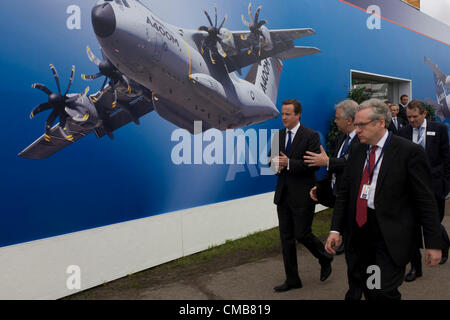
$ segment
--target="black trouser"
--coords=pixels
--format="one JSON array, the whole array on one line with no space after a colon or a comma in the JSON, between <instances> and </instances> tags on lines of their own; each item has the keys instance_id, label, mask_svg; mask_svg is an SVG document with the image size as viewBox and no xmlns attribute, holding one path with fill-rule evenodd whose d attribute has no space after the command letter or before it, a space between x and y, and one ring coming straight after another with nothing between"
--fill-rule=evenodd
<instances>
[{"instance_id":1,"label":"black trouser","mask_svg":"<svg viewBox=\"0 0 450 320\"><path fill-rule=\"evenodd\" d=\"M288 197L287 190L284 190L281 200L281 204L277 206L277 210L279 222L280 237L282 246L282 251L287 283L291 285L299 284L300 280L298 272L296 241L302 244L318 259L320 264L325 264L330 262L333 258L324 250L324 244L313 234L311 229L314 213L315 205L312 200L307 202L303 207L295 208L291 207L287 201Z\"/></svg>"},{"instance_id":2,"label":"black trouser","mask_svg":"<svg viewBox=\"0 0 450 320\"><path fill-rule=\"evenodd\" d=\"M394 300L401 299L401 295L397 288L403 283L405 267L396 265L389 253L379 228L374 210L368 209L368 219L366 224L359 228L355 222L349 246L346 246L346 258L348 266L348 272L349 290L346 295L346 299L361 299L361 290L364 294L366 300ZM372 289L368 287L368 279L371 284L374 275L374 271L368 270L368 266L375 266L379 267L380 274L380 286Z\"/></svg>"}]
</instances>

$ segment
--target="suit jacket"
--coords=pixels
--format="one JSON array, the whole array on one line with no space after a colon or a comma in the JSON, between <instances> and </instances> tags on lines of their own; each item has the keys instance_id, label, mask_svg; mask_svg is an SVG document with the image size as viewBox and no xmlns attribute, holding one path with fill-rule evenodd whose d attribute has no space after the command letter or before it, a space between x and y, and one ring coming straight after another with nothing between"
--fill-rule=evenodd
<instances>
[{"instance_id":1,"label":"suit jacket","mask_svg":"<svg viewBox=\"0 0 450 320\"><path fill-rule=\"evenodd\" d=\"M406 111L406 106L404 106L400 103L398 104L399 108L399 114L396 116L401 118L403 119L405 123L409 123L408 122Z\"/></svg>"},{"instance_id":2,"label":"suit jacket","mask_svg":"<svg viewBox=\"0 0 450 320\"><path fill-rule=\"evenodd\" d=\"M448 130L446 126L438 122L431 121L427 121L425 147L425 152L427 155L431 168L433 183L433 189L437 198L444 198L450 190L450 156L449 143ZM407 125L400 131L400 135L411 141L413 136L413 129L411 125Z\"/></svg>"},{"instance_id":3,"label":"suit jacket","mask_svg":"<svg viewBox=\"0 0 450 320\"><path fill-rule=\"evenodd\" d=\"M437 205L433 194L431 176L431 170L424 150L418 145L393 134L385 149L376 185L374 202L376 219L390 255L398 266L404 266L409 262L415 245L415 237L416 225L420 224L423 228L426 248L442 249L442 240ZM367 145L359 144L352 148L342 179L342 184L338 191L333 214L331 230L335 230L345 234L345 241L347 247L351 246L353 228L357 227L356 222L356 201L359 196L359 189L367 153Z\"/></svg>"},{"instance_id":4,"label":"suit jacket","mask_svg":"<svg viewBox=\"0 0 450 320\"><path fill-rule=\"evenodd\" d=\"M404 119L398 116L397 115L397 120L399 127L399 129L396 128L392 120L388 128L388 130L393 132L393 134L399 135L400 130L405 126L408 124L408 123L404 121Z\"/></svg>"},{"instance_id":5,"label":"suit jacket","mask_svg":"<svg viewBox=\"0 0 450 320\"><path fill-rule=\"evenodd\" d=\"M287 155L289 159L289 170L285 169L278 174L278 178L274 200L274 204L281 205L281 197L283 193L288 191L288 202L293 207L303 207L311 204L312 200L310 199L309 192L314 185L316 180L316 176L315 172L320 168L316 167L308 167L303 158L307 150L316 153L320 153L320 139L318 133L301 124L291 144L289 153L285 153L286 129L279 130L279 150Z\"/></svg>"},{"instance_id":6,"label":"suit jacket","mask_svg":"<svg viewBox=\"0 0 450 320\"><path fill-rule=\"evenodd\" d=\"M349 147L346 152L345 155L339 158L338 155L340 149L346 137L342 132L338 137L336 147L329 158L329 164L327 172L323 178L317 182L317 192L318 202L323 205L329 207L334 207L335 200L335 196L331 187L331 182L334 173L336 176L336 183L335 181L336 190L340 187L341 181L341 177L344 171L345 166L349 155L349 151L352 146L360 143L357 134L351 141Z\"/></svg>"}]
</instances>

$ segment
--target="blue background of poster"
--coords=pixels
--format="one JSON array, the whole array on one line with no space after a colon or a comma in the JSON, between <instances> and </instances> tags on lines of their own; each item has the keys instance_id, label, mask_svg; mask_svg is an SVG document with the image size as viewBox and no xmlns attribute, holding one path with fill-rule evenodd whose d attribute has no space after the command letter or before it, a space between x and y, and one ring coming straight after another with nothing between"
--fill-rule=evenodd
<instances>
[{"instance_id":1,"label":"blue background of poster","mask_svg":"<svg viewBox=\"0 0 450 320\"><path fill-rule=\"evenodd\" d=\"M3 133L0 137L1 152L0 187L0 247L14 244L202 205L273 191L276 182L274 176L252 176L247 168L237 173L234 180L226 181L230 165L174 165L171 160L171 152L176 143L169 138L176 127L153 112L143 117L140 126L131 123L115 132L113 142L106 137L99 139L91 134L47 159L39 161L19 158L17 154L43 133L46 115L40 114L30 121L29 114L33 107L48 99L43 93L31 88L32 83L39 82L56 91L56 86L48 64L52 63L57 68L63 89L67 85L72 65L76 66L76 76L70 92L82 92L88 84L92 93L98 90L103 80L87 82L80 78L80 73L91 74L97 72L95 66L87 58L85 49L88 44L97 56L102 56L90 22L90 13L95 1L67 0L51 0L31 1L20 0L0 3L0 29L4 30L0 55L1 78L0 87L2 117L0 123ZM272 29L312 27L316 32L314 36L296 40L296 45L316 46L323 52L316 55L285 61L278 98L278 109L283 99L298 98L303 104L302 124L320 132L323 145L329 122L334 113L334 105L346 97L350 84L350 68L412 80L414 99L436 98L432 72L424 60L424 56L428 57L446 73L450 74L449 46L383 20L381 30L369 30L365 24L369 16L363 12L338 0L291 0L280 2L261 0L253 5L263 5L261 17L268 20L268 27ZM226 13L229 17L224 27L233 30L244 30L240 15L247 17L247 1L196 1L155 0L148 2L154 13L167 22L185 28L195 29L207 23L201 9L213 12L213 4L217 2L220 18ZM65 26L68 15L65 9L74 4L81 7L81 30L70 30ZM278 118L252 127L257 130L280 128L282 121Z\"/></svg>"}]
</instances>

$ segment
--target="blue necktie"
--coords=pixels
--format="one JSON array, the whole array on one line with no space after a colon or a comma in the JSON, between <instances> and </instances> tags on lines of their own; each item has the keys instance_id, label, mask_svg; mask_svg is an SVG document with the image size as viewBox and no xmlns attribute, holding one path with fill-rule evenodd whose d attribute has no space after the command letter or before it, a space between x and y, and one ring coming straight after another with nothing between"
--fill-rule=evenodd
<instances>
[{"instance_id":1,"label":"blue necktie","mask_svg":"<svg viewBox=\"0 0 450 320\"><path fill-rule=\"evenodd\" d=\"M288 139L287 144L285 149L286 153L287 154L288 154L290 149L291 143L291 137L292 131L289 130L288 133Z\"/></svg>"},{"instance_id":2,"label":"blue necktie","mask_svg":"<svg viewBox=\"0 0 450 320\"><path fill-rule=\"evenodd\" d=\"M347 135L343 145L341 151L339 155L339 157L341 157L346 154L346 150L350 140L350 137L351 136Z\"/></svg>"},{"instance_id":3,"label":"blue necktie","mask_svg":"<svg viewBox=\"0 0 450 320\"><path fill-rule=\"evenodd\" d=\"M422 136L423 127L419 127L418 136L418 144L419 144L424 148L425 148L424 144L425 140L424 138L422 139L421 140Z\"/></svg>"}]
</instances>

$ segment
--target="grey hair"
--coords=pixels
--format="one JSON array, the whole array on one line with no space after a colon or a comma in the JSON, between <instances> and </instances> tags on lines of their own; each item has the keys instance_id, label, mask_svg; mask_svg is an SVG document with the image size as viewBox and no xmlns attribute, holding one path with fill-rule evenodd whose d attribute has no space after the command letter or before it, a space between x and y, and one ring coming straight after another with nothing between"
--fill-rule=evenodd
<instances>
[{"instance_id":1,"label":"grey hair","mask_svg":"<svg viewBox=\"0 0 450 320\"><path fill-rule=\"evenodd\" d=\"M335 106L335 110L342 109L342 117L346 119L349 118L353 119L354 121L357 110L358 105L355 101L348 99L346 100L344 100L336 105Z\"/></svg>"},{"instance_id":2,"label":"grey hair","mask_svg":"<svg viewBox=\"0 0 450 320\"><path fill-rule=\"evenodd\" d=\"M389 108L383 101L378 99L373 98L368 100L367 100L362 103L357 107L357 111L359 111L370 108L371 110L371 114L369 115L369 119L372 120L384 119L385 121L385 127L388 128L392 118L390 109Z\"/></svg>"}]
</instances>

